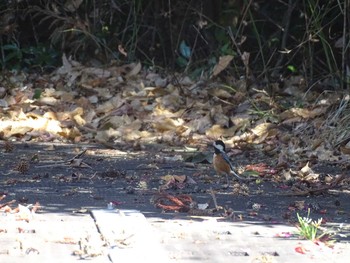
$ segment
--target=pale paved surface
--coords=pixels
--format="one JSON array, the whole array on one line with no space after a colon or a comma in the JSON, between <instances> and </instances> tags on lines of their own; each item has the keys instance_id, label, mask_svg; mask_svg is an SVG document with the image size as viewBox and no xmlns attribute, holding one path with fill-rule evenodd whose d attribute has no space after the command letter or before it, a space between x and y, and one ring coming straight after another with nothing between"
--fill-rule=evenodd
<instances>
[{"instance_id":1,"label":"pale paved surface","mask_svg":"<svg viewBox=\"0 0 350 263\"><path fill-rule=\"evenodd\" d=\"M88 240L88 244L92 244L93 249L100 250L102 242L93 220L89 215L83 215L69 216L61 214L47 213L43 214L35 214L29 223L22 221L15 221L17 214L5 214L0 218L1 224L1 228L8 232L0 234L0 262L71 262L76 261L79 257L71 255L80 249L79 243ZM93 258L93 262L108 262L108 258L104 256Z\"/></svg>"},{"instance_id":2,"label":"pale paved surface","mask_svg":"<svg viewBox=\"0 0 350 263\"><path fill-rule=\"evenodd\" d=\"M295 227L280 225L262 225L258 223L232 222L220 222L215 218L207 218L203 221L176 219L146 218L135 210L92 210L91 214L77 214L73 215L54 213L35 214L29 223L13 220L16 215L3 215L0 220L2 229L6 229L7 233L0 233L0 262L76 262L84 259L90 262L178 262L184 263L197 262L323 262L349 262L350 254L350 246L343 243L337 243L334 249L316 245L310 242L291 238L282 239L275 236L284 232L295 232ZM297 246L301 246L307 251L304 255L294 252ZM23 233L18 233L20 228Z\"/></svg>"},{"instance_id":3,"label":"pale paved surface","mask_svg":"<svg viewBox=\"0 0 350 263\"><path fill-rule=\"evenodd\" d=\"M205 178L211 176L213 172L211 166L199 165L193 168L184 168L183 162L169 162L157 161L154 155L127 158L111 155L94 148L84 157L84 161L92 167L84 169L72 166L44 167L39 166L70 159L82 150L70 146L58 147L53 151L45 150L45 145L34 144L27 146L20 144L13 153L3 153L3 159L0 163L0 191L7 196L2 202L17 200L12 209L21 203L25 205L39 202L43 209L28 222L16 221L18 214L0 213L0 262L109 262L178 262L182 263L209 262L328 262L349 262L350 255L349 206L348 192L334 192L323 196L303 197L276 196L284 191L278 185L267 181L259 185L251 183L249 195L232 195L230 190L216 192L218 204L232 209L236 215L242 214L244 221L222 222L213 218L200 221L180 213L176 214L164 213L149 202L161 184L160 178L167 174L181 175L185 174L195 179L198 184L171 193L188 193L199 203L209 203L213 209L212 199L208 192L209 187L217 188L221 187L220 183L207 184ZM328 223L343 224L342 236L334 249L314 245L313 243L290 238L281 239L275 236L284 232L293 232L297 229L289 225L267 224L274 222L284 223L289 220L283 218L290 205L297 201L304 201L308 205L315 203L327 210L327 214L321 214L316 211L312 211L313 218L325 217ZM23 158L30 158L35 154L39 155L39 164L34 163L26 174L11 172L16 163L14 161ZM119 202L118 209L136 209L143 212L147 219L137 213L121 212L117 210L97 210L107 208L107 203L112 201ZM250 210L248 203L258 203L262 205L258 216L249 216ZM302 246L307 252L303 255L295 252L295 248ZM141 182L147 183L147 189L142 188ZM92 214L81 208L89 207ZM289 219L296 219L295 211Z\"/></svg>"}]
</instances>

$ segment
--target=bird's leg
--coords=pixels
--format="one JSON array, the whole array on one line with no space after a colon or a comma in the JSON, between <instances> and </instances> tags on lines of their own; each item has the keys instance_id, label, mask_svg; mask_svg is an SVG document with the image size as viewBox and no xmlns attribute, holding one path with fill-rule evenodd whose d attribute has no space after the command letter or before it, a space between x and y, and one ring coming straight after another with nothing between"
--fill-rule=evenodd
<instances>
[{"instance_id":1,"label":"bird's leg","mask_svg":"<svg viewBox=\"0 0 350 263\"><path fill-rule=\"evenodd\" d=\"M224 189L230 188L229 187L229 179L227 174L225 172L226 180L226 184L221 187Z\"/></svg>"}]
</instances>

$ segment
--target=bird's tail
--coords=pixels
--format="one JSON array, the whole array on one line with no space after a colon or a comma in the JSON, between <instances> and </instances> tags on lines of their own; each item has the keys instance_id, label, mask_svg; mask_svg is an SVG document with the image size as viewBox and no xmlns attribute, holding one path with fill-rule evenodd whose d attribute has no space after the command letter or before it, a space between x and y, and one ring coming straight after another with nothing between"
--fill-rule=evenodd
<instances>
[{"instance_id":1,"label":"bird's tail","mask_svg":"<svg viewBox=\"0 0 350 263\"><path fill-rule=\"evenodd\" d=\"M231 173L233 175L241 181L245 181L250 179L247 178L244 178L240 176L234 171L231 169L230 175Z\"/></svg>"}]
</instances>

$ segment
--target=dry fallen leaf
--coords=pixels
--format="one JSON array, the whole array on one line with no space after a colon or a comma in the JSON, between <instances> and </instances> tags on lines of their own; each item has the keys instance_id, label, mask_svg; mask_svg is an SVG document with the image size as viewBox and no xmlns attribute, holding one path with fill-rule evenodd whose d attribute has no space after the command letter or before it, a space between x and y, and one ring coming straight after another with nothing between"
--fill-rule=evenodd
<instances>
[{"instance_id":1,"label":"dry fallen leaf","mask_svg":"<svg viewBox=\"0 0 350 263\"><path fill-rule=\"evenodd\" d=\"M118 47L118 51L123 55L126 57L129 55L127 53L121 44L119 44Z\"/></svg>"},{"instance_id":2,"label":"dry fallen leaf","mask_svg":"<svg viewBox=\"0 0 350 263\"><path fill-rule=\"evenodd\" d=\"M180 126L184 123L182 119L178 119L164 118L165 119L158 120L153 123L153 125L154 129L160 132L168 131L172 131L176 129L176 128Z\"/></svg>"},{"instance_id":3,"label":"dry fallen leaf","mask_svg":"<svg viewBox=\"0 0 350 263\"><path fill-rule=\"evenodd\" d=\"M349 155L350 155L350 141L348 142L343 146L340 146L340 151L341 149L342 154Z\"/></svg>"},{"instance_id":4,"label":"dry fallen leaf","mask_svg":"<svg viewBox=\"0 0 350 263\"><path fill-rule=\"evenodd\" d=\"M304 119L312 119L318 116L322 115L327 112L328 106L319 106L312 109L300 108L292 108L281 113L280 115L280 119L283 120L291 119L293 118L300 117Z\"/></svg>"},{"instance_id":5,"label":"dry fallen leaf","mask_svg":"<svg viewBox=\"0 0 350 263\"><path fill-rule=\"evenodd\" d=\"M309 162L307 162L307 163L304 167L300 168L302 169L300 170L303 175L307 175L311 173L313 173L313 171L309 166Z\"/></svg>"},{"instance_id":6,"label":"dry fallen leaf","mask_svg":"<svg viewBox=\"0 0 350 263\"><path fill-rule=\"evenodd\" d=\"M222 56L219 58L219 62L214 66L212 74L212 77L214 77L221 73L224 69L226 69L230 62L232 61L233 57L232 55L224 55L226 56Z\"/></svg>"},{"instance_id":7,"label":"dry fallen leaf","mask_svg":"<svg viewBox=\"0 0 350 263\"><path fill-rule=\"evenodd\" d=\"M300 246L298 247L296 247L295 250L296 252L301 254L305 254L307 251L304 247Z\"/></svg>"},{"instance_id":8,"label":"dry fallen leaf","mask_svg":"<svg viewBox=\"0 0 350 263\"><path fill-rule=\"evenodd\" d=\"M136 76L141 70L142 67L140 62L136 63L133 63L128 66L132 69L126 74L126 77Z\"/></svg>"}]
</instances>

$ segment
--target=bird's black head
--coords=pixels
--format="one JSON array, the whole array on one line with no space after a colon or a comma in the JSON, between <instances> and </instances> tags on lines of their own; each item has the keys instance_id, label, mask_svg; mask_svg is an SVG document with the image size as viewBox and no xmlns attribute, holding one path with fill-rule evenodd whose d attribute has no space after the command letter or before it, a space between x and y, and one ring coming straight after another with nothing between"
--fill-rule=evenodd
<instances>
[{"instance_id":1,"label":"bird's black head","mask_svg":"<svg viewBox=\"0 0 350 263\"><path fill-rule=\"evenodd\" d=\"M225 145L223 141L221 140L216 140L213 144L215 151L215 153L225 152Z\"/></svg>"}]
</instances>

